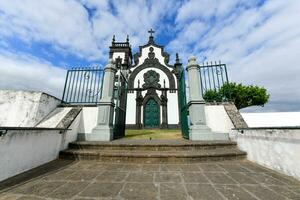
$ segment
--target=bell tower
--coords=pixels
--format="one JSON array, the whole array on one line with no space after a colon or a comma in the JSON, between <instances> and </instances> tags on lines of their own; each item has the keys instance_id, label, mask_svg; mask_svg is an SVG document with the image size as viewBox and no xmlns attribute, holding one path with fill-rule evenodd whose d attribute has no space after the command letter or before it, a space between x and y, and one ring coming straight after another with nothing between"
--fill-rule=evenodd
<instances>
[{"instance_id":1,"label":"bell tower","mask_svg":"<svg viewBox=\"0 0 300 200\"><path fill-rule=\"evenodd\" d=\"M132 55L131 46L129 42L129 37L127 34L126 42L116 42L115 40L115 36L113 36L112 42L110 47L109 58L116 62L118 68L124 70L126 70L130 68L132 64Z\"/></svg>"}]
</instances>

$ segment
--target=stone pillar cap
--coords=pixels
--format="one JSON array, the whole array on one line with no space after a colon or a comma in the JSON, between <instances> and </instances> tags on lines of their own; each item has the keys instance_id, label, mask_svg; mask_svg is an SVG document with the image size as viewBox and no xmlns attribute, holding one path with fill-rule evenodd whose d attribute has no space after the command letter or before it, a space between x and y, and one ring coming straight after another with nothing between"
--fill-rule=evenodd
<instances>
[{"instance_id":1,"label":"stone pillar cap","mask_svg":"<svg viewBox=\"0 0 300 200\"><path fill-rule=\"evenodd\" d=\"M111 58L110 58L107 65L105 67L106 69L113 68L111 69L116 69L115 63L113 59Z\"/></svg>"},{"instance_id":2,"label":"stone pillar cap","mask_svg":"<svg viewBox=\"0 0 300 200\"><path fill-rule=\"evenodd\" d=\"M197 59L195 56L192 56L188 58L188 66L198 66Z\"/></svg>"}]
</instances>

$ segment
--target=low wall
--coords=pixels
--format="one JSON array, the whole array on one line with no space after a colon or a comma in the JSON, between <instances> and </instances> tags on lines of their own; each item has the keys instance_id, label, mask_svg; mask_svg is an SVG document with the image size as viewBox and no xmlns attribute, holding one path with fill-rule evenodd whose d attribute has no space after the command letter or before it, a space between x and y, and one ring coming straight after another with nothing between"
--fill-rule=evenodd
<instances>
[{"instance_id":1,"label":"low wall","mask_svg":"<svg viewBox=\"0 0 300 200\"><path fill-rule=\"evenodd\" d=\"M249 127L283 127L300 126L300 112L268 112L264 113L241 113L241 114L247 123Z\"/></svg>"},{"instance_id":2,"label":"low wall","mask_svg":"<svg viewBox=\"0 0 300 200\"><path fill-rule=\"evenodd\" d=\"M10 128L0 127L0 133L2 133L2 136L0 136L0 166L1 170L0 177L0 181L2 181L13 176L34 168L58 158L59 152L67 148L69 143L77 140L77 136L80 119L80 113L68 128L68 130L55 128L25 128L23 127L18 129L14 128Z\"/></svg>"},{"instance_id":3,"label":"low wall","mask_svg":"<svg viewBox=\"0 0 300 200\"><path fill-rule=\"evenodd\" d=\"M235 128L228 115L227 114L225 109L223 105L206 105L205 108L205 113L207 126L214 132L221 133L228 133L232 130L231 129Z\"/></svg>"},{"instance_id":4,"label":"low wall","mask_svg":"<svg viewBox=\"0 0 300 200\"><path fill-rule=\"evenodd\" d=\"M231 131L230 135L231 139L237 142L239 148L247 152L247 158L250 160L282 173L292 176L300 180L300 127L284 127L278 128L275 127L271 128L251 128Z\"/></svg>"},{"instance_id":5,"label":"low wall","mask_svg":"<svg viewBox=\"0 0 300 200\"><path fill-rule=\"evenodd\" d=\"M60 100L50 95L40 92L26 91L4 90L0 90L0 126L23 127L34 127L38 123L60 104Z\"/></svg>"}]
</instances>

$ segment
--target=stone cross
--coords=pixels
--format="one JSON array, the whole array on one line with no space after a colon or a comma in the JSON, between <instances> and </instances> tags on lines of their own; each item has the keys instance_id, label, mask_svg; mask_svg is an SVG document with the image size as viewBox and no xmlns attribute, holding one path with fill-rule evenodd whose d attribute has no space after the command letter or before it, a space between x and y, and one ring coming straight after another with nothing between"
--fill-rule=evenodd
<instances>
[{"instance_id":1,"label":"stone cross","mask_svg":"<svg viewBox=\"0 0 300 200\"><path fill-rule=\"evenodd\" d=\"M149 32L151 37L154 35L152 34L156 32L151 28L148 32L148 34Z\"/></svg>"}]
</instances>

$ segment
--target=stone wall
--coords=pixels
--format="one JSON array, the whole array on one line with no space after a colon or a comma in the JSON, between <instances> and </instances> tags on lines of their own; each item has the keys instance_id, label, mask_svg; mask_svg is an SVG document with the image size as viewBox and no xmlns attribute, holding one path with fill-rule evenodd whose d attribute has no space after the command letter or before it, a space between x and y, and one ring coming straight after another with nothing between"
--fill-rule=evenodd
<instances>
[{"instance_id":1,"label":"stone wall","mask_svg":"<svg viewBox=\"0 0 300 200\"><path fill-rule=\"evenodd\" d=\"M34 168L58 158L59 152L67 148L69 143L77 140L77 136L80 119L79 114L73 121L68 130L64 130L47 128L36 128L8 129L0 128L0 161L1 165L0 181L4 180L13 176Z\"/></svg>"},{"instance_id":2,"label":"stone wall","mask_svg":"<svg viewBox=\"0 0 300 200\"><path fill-rule=\"evenodd\" d=\"M237 142L239 148L247 152L247 158L252 161L278 171L285 174L292 176L300 180L300 128L294 127L277 127L271 128L252 128L236 130L231 132L230 135L231 139Z\"/></svg>"},{"instance_id":3,"label":"stone wall","mask_svg":"<svg viewBox=\"0 0 300 200\"><path fill-rule=\"evenodd\" d=\"M40 92L23 91L7 90L0 90L0 127L6 126L15 127L33 127L38 123L60 104L60 100L50 95Z\"/></svg>"}]
</instances>

